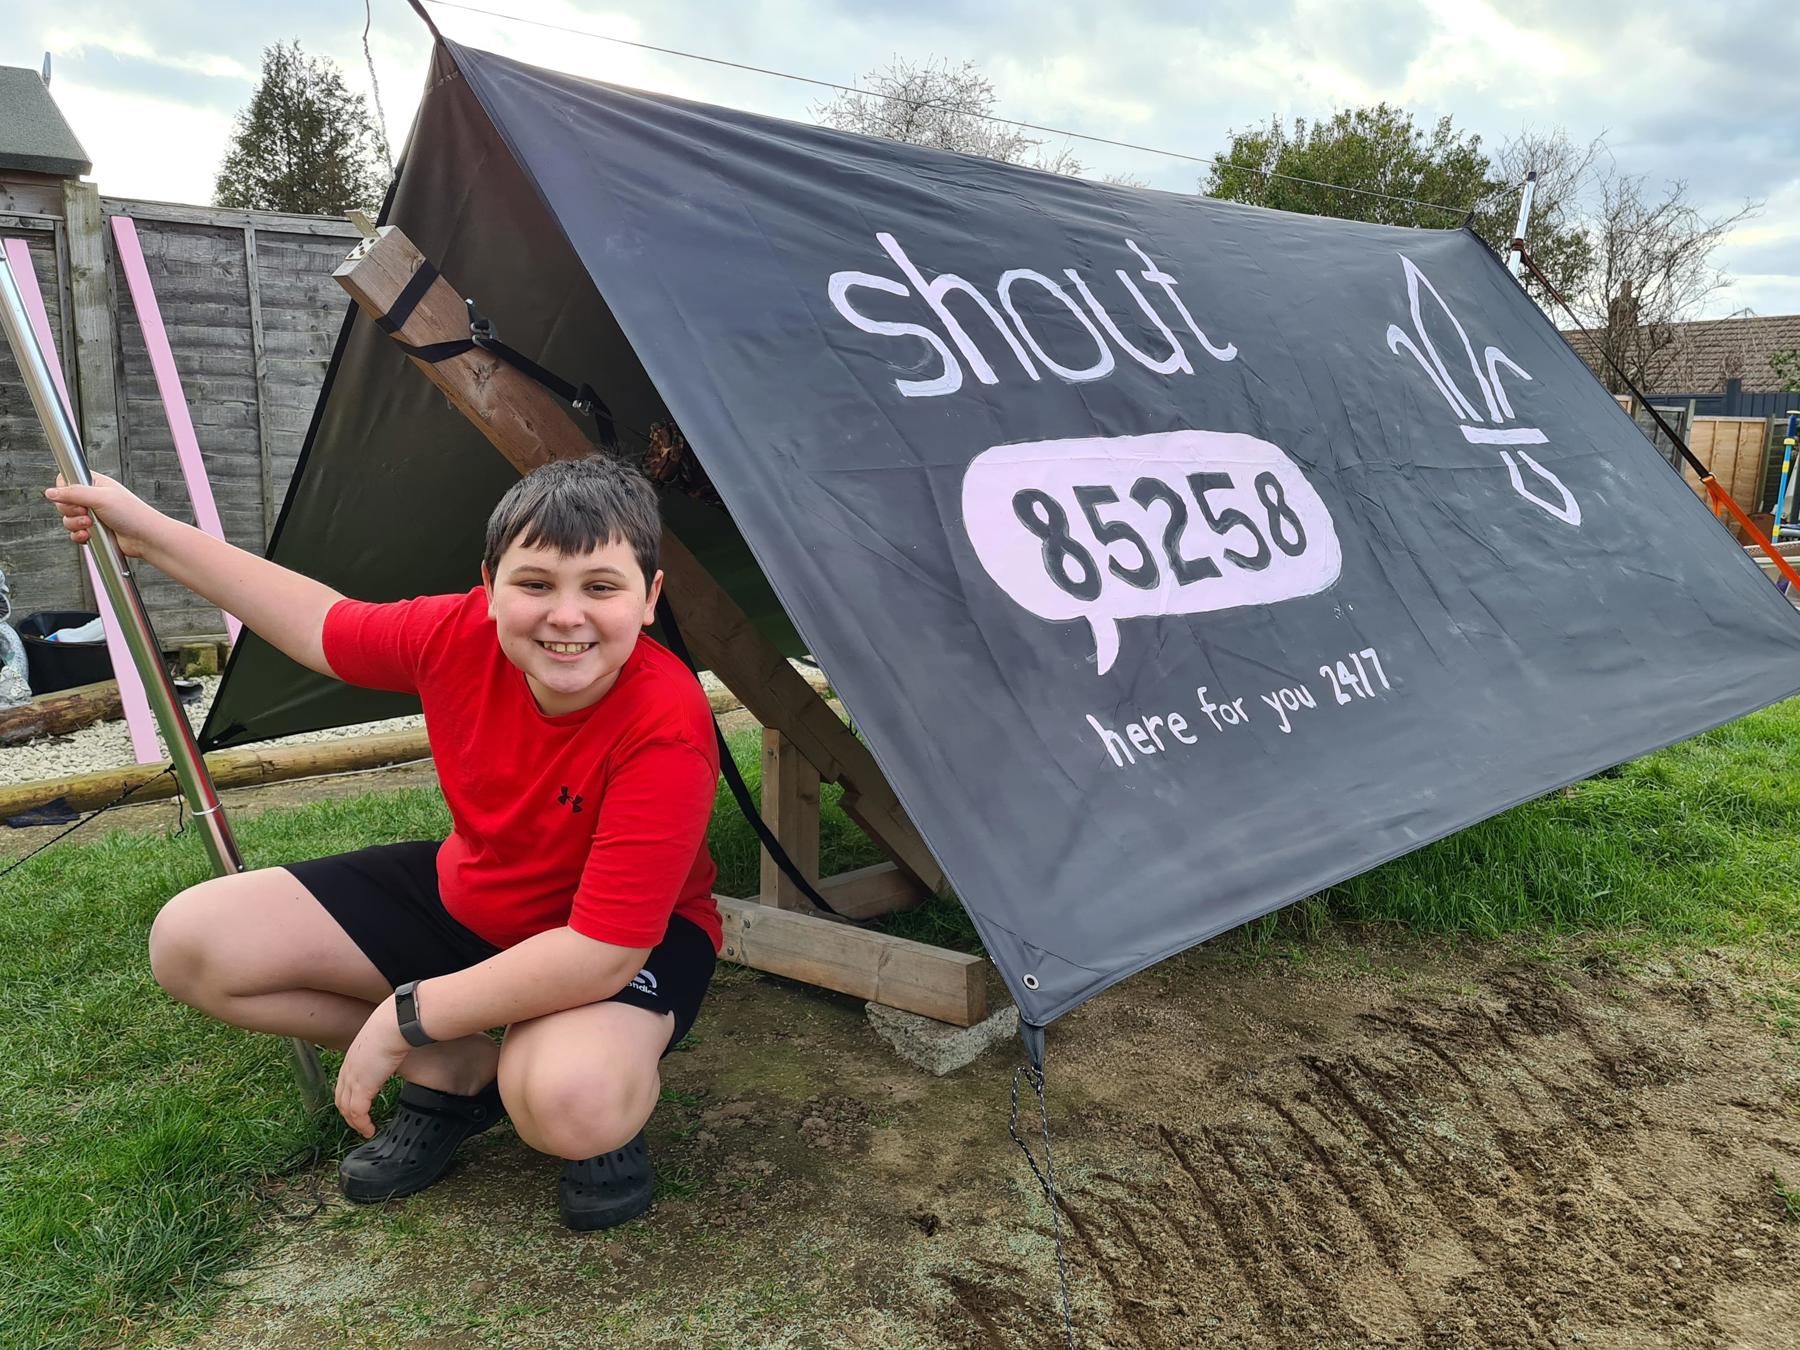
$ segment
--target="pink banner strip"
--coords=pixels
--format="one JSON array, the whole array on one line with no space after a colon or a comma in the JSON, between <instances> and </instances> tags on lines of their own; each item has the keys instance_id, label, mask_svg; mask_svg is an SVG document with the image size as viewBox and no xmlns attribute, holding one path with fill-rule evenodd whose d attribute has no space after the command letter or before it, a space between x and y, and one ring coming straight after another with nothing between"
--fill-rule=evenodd
<instances>
[{"instance_id":1,"label":"pink banner strip","mask_svg":"<svg viewBox=\"0 0 1800 1350\"><path fill-rule=\"evenodd\" d=\"M120 689L122 703L136 761L141 764L155 762L164 758L155 730L154 718L120 625L106 595L90 552L84 548L82 553L102 620L112 667ZM3 241L5 257L25 304L60 398L72 422L76 422L27 244L23 239L9 238Z\"/></svg>"},{"instance_id":2,"label":"pink banner strip","mask_svg":"<svg viewBox=\"0 0 1800 1350\"><path fill-rule=\"evenodd\" d=\"M198 526L223 542L225 538L200 450L133 219L117 213L109 218L118 262L127 280ZM233 644L237 641L242 626L233 615L223 615Z\"/></svg>"}]
</instances>

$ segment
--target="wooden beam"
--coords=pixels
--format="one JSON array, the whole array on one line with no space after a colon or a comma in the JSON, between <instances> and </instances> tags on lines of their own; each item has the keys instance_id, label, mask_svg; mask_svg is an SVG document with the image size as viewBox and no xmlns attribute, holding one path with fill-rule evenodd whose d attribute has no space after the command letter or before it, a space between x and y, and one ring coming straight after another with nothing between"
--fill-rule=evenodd
<instances>
[{"instance_id":1,"label":"wooden beam","mask_svg":"<svg viewBox=\"0 0 1800 1350\"><path fill-rule=\"evenodd\" d=\"M595 453L595 446L568 416L561 400L495 357L476 349L441 362L412 362L522 475L554 459L583 458ZM333 276L372 317L384 318L426 259L396 227L381 227L375 238L362 240ZM407 317L397 336L409 345L421 346L469 336L468 308L452 284L439 275Z\"/></svg>"},{"instance_id":2,"label":"wooden beam","mask_svg":"<svg viewBox=\"0 0 1800 1350\"><path fill-rule=\"evenodd\" d=\"M930 896L917 882L890 861L842 873L818 883L817 888L836 913L845 919L861 921L916 908Z\"/></svg>"},{"instance_id":3,"label":"wooden beam","mask_svg":"<svg viewBox=\"0 0 1800 1350\"><path fill-rule=\"evenodd\" d=\"M101 200L107 212L125 214L139 221L149 220L221 228L257 228L273 232L354 239L359 232L345 216L318 216L292 213L199 206L106 197Z\"/></svg>"},{"instance_id":4,"label":"wooden beam","mask_svg":"<svg viewBox=\"0 0 1800 1350\"><path fill-rule=\"evenodd\" d=\"M708 690L709 705L715 713L737 712L744 711L742 700L728 688ZM814 670L803 670L798 672L810 687L823 698L830 687L822 672Z\"/></svg>"},{"instance_id":5,"label":"wooden beam","mask_svg":"<svg viewBox=\"0 0 1800 1350\"><path fill-rule=\"evenodd\" d=\"M766 825L806 880L816 886L820 879L819 775L778 729L765 726L762 741L761 809ZM766 848L760 855L760 901L783 909L809 912L814 908L796 884L783 873Z\"/></svg>"},{"instance_id":6,"label":"wooden beam","mask_svg":"<svg viewBox=\"0 0 1800 1350\"><path fill-rule=\"evenodd\" d=\"M944 887L943 872L880 771L871 753L758 630L679 540L665 532L661 557L670 594L683 634L697 662L717 675L763 725L780 728L825 780L845 789L840 805L890 857L930 892Z\"/></svg>"},{"instance_id":7,"label":"wooden beam","mask_svg":"<svg viewBox=\"0 0 1800 1350\"><path fill-rule=\"evenodd\" d=\"M985 959L842 924L831 923L750 901L715 895L724 925L723 958L746 966L965 1027L980 1021L987 1015Z\"/></svg>"},{"instance_id":8,"label":"wooden beam","mask_svg":"<svg viewBox=\"0 0 1800 1350\"><path fill-rule=\"evenodd\" d=\"M678 538L665 530L660 554L670 600L696 662L717 674L762 724L782 730L825 780L843 787L842 807L896 863L930 892L943 887L944 874L867 749L753 624ZM414 363L522 474L554 459L586 457L596 449L556 397L509 366L477 350L438 363ZM384 318L426 258L396 227L383 227L359 244L333 275L372 317ZM400 327L399 338L411 345L427 345L467 335L467 309L452 283L438 276Z\"/></svg>"},{"instance_id":9,"label":"wooden beam","mask_svg":"<svg viewBox=\"0 0 1800 1350\"><path fill-rule=\"evenodd\" d=\"M0 177L0 207L10 214L40 218L60 216L64 210L63 188L67 180L48 175L32 175L14 171Z\"/></svg>"}]
</instances>

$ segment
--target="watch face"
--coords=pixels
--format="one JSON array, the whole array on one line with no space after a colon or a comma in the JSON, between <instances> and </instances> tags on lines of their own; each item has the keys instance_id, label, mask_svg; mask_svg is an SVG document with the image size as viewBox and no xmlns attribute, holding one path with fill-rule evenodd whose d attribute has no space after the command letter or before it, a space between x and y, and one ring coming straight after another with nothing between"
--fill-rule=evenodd
<instances>
[{"instance_id":1,"label":"watch face","mask_svg":"<svg viewBox=\"0 0 1800 1350\"><path fill-rule=\"evenodd\" d=\"M413 1045L420 1046L431 1043L431 1039L424 1031L418 1020L416 997L416 981L410 981L395 989L396 1011L397 1019L404 1038Z\"/></svg>"}]
</instances>

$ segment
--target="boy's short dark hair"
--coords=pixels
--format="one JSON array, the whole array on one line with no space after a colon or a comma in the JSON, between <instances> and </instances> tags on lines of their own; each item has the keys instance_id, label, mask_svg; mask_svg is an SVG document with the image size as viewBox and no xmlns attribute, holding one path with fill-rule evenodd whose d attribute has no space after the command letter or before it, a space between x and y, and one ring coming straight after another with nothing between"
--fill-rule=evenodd
<instances>
[{"instance_id":1,"label":"boy's short dark hair","mask_svg":"<svg viewBox=\"0 0 1800 1350\"><path fill-rule=\"evenodd\" d=\"M598 455L584 459L553 461L524 476L506 492L490 516L486 531L483 560L491 576L505 550L517 540L528 547L549 547L565 555L586 553L621 538L632 550L642 570L647 590L658 568L661 522L655 488L638 468L614 456Z\"/></svg>"}]
</instances>

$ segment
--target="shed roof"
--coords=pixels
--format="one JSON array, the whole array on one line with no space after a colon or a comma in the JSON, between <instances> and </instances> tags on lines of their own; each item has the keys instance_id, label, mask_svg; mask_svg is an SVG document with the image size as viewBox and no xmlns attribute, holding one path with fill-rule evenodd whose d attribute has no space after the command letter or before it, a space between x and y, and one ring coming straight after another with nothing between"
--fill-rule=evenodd
<instances>
[{"instance_id":1,"label":"shed roof","mask_svg":"<svg viewBox=\"0 0 1800 1350\"><path fill-rule=\"evenodd\" d=\"M1721 392L1729 379L1737 379L1746 393L1772 393L1782 389L1782 381L1770 364L1770 358L1780 352L1800 349L1800 315L1778 316L1738 316L1671 325L1674 340L1657 355L1641 383L1647 391ZM1565 335L1577 352L1604 379L1604 362L1596 355L1589 340L1579 332L1565 330Z\"/></svg>"},{"instance_id":2,"label":"shed roof","mask_svg":"<svg viewBox=\"0 0 1800 1350\"><path fill-rule=\"evenodd\" d=\"M28 68L0 66L0 168L72 177L89 174L93 165L52 97L39 71Z\"/></svg>"}]
</instances>

